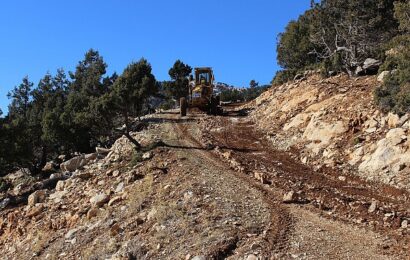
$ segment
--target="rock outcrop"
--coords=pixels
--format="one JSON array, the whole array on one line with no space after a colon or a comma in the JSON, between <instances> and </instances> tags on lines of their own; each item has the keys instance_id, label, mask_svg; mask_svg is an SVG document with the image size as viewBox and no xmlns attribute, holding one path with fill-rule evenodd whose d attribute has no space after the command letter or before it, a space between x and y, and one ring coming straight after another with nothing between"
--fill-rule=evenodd
<instances>
[{"instance_id":1,"label":"rock outcrop","mask_svg":"<svg viewBox=\"0 0 410 260\"><path fill-rule=\"evenodd\" d=\"M366 178L403 188L410 189L410 144L408 140L410 124L408 115L400 116L391 113L385 114L379 111L373 100L372 92L379 85L377 76L353 78L340 75L325 79L316 74L303 81L289 83L270 89L247 106L254 109L251 115L260 130L266 133L276 149L285 150L295 148L300 151L300 160L317 168L324 166L336 168L344 172L350 172ZM378 61L370 61L365 62L367 69L378 66Z\"/></svg>"}]
</instances>

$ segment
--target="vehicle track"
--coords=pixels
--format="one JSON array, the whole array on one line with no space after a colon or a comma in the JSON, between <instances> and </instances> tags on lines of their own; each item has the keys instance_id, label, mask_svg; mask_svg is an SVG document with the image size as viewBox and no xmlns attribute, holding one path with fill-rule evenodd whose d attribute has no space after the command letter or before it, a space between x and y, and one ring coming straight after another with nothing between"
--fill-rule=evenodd
<instances>
[{"instance_id":1,"label":"vehicle track","mask_svg":"<svg viewBox=\"0 0 410 260\"><path fill-rule=\"evenodd\" d=\"M409 235L405 232L396 232L400 225L400 220L409 216L409 196L407 192L384 185L375 184L366 182L354 176L346 176L347 181L338 180L339 173L327 169L317 172L294 160L291 154L274 150L259 132L255 131L252 123L246 119L235 117L235 123L229 122L231 118L221 117L210 118L203 115L200 125L202 129L198 132L198 123L191 125L191 129L187 129L187 125L176 124L176 129L190 144L211 148L219 146L221 151L229 151L233 158L227 159L222 157L221 152L209 151L200 151L201 155L208 158L217 164L227 164L231 160L238 162L244 168L240 170L236 169L233 174L244 181L248 185L257 189L264 195L264 200L272 206L272 222L274 226L267 237L268 246L264 252L266 256L279 256L283 257L283 253L289 251L289 240L294 230L295 222L288 206L282 204L281 200L284 192L291 190L298 191L298 203L307 205L300 206L314 213L332 220L336 220L346 225L363 228L386 236L398 243L380 244L377 248L384 247L382 254L397 255L399 259L406 259L409 255L408 247L409 243ZM268 184L263 184L254 178L252 172L263 169L268 175ZM205 128L208 121L223 121L215 128L223 128L213 132ZM379 201L380 209L376 212L369 212L368 209L373 199ZM226 134L223 133L224 129L229 129L229 140L226 144ZM393 217L386 220L385 215L391 212L396 212Z\"/></svg>"},{"instance_id":2,"label":"vehicle track","mask_svg":"<svg viewBox=\"0 0 410 260\"><path fill-rule=\"evenodd\" d=\"M233 174L238 178L244 181L247 185L260 191L263 196L263 201L271 207L271 221L272 225L269 229L269 233L265 237L266 242L263 248L262 257L268 257L286 251L289 244L288 242L288 238L292 231L292 219L286 208L281 205L278 195L274 193L274 191L267 189L262 185L254 181L254 179L249 176L236 171L227 171L226 174ZM189 129L189 125L185 124L175 124L174 128L179 134L185 142L184 144L202 147L202 145L199 140L195 138L192 132L193 129ZM217 165L220 167L226 167L226 163L217 156L216 154L206 150L197 150L198 156L205 158L212 164ZM241 248L236 248L236 252L240 252Z\"/></svg>"}]
</instances>

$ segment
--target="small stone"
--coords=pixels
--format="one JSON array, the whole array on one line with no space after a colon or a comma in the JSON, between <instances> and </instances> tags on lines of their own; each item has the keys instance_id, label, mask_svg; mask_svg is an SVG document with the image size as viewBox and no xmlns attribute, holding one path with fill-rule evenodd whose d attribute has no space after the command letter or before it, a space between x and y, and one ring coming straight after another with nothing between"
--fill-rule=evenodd
<instances>
[{"instance_id":1,"label":"small stone","mask_svg":"<svg viewBox=\"0 0 410 260\"><path fill-rule=\"evenodd\" d=\"M395 128L398 126L400 119L400 118L397 114L389 113L387 117L387 121L389 128Z\"/></svg>"},{"instance_id":2,"label":"small stone","mask_svg":"<svg viewBox=\"0 0 410 260\"><path fill-rule=\"evenodd\" d=\"M64 191L65 187L65 182L63 181L58 181L56 185L56 191Z\"/></svg>"},{"instance_id":3,"label":"small stone","mask_svg":"<svg viewBox=\"0 0 410 260\"><path fill-rule=\"evenodd\" d=\"M391 73L390 71L383 71L378 75L377 80L379 82L383 82L385 78L389 76Z\"/></svg>"},{"instance_id":4,"label":"small stone","mask_svg":"<svg viewBox=\"0 0 410 260\"><path fill-rule=\"evenodd\" d=\"M30 209L26 214L26 216L30 218L31 217L35 217L37 216L43 211L44 207L42 204L40 204Z\"/></svg>"},{"instance_id":5,"label":"small stone","mask_svg":"<svg viewBox=\"0 0 410 260\"><path fill-rule=\"evenodd\" d=\"M260 248L260 244L258 243L253 243L250 248L252 250L256 250Z\"/></svg>"},{"instance_id":6,"label":"small stone","mask_svg":"<svg viewBox=\"0 0 410 260\"><path fill-rule=\"evenodd\" d=\"M65 236L66 239L72 239L75 234L78 230L79 229L72 229L68 231Z\"/></svg>"},{"instance_id":7,"label":"small stone","mask_svg":"<svg viewBox=\"0 0 410 260\"><path fill-rule=\"evenodd\" d=\"M40 190L33 192L28 198L28 204L29 206L33 206L37 203L41 203L45 201L46 195L46 191L44 190Z\"/></svg>"},{"instance_id":8,"label":"small stone","mask_svg":"<svg viewBox=\"0 0 410 260\"><path fill-rule=\"evenodd\" d=\"M108 203L108 206L111 206L118 202L122 200L122 197L120 196L115 196L117 197L113 197Z\"/></svg>"},{"instance_id":9,"label":"small stone","mask_svg":"<svg viewBox=\"0 0 410 260\"><path fill-rule=\"evenodd\" d=\"M49 172L55 171L55 166L53 162L47 162L45 166L43 167L42 171Z\"/></svg>"},{"instance_id":10,"label":"small stone","mask_svg":"<svg viewBox=\"0 0 410 260\"><path fill-rule=\"evenodd\" d=\"M111 230L110 228L110 232L111 236L115 236L119 234L122 231L121 228L117 222L116 224L112 225Z\"/></svg>"},{"instance_id":11,"label":"small stone","mask_svg":"<svg viewBox=\"0 0 410 260\"><path fill-rule=\"evenodd\" d=\"M377 208L377 201L375 200L373 200L368 210L369 214L370 213L376 212L375 211Z\"/></svg>"},{"instance_id":12,"label":"small stone","mask_svg":"<svg viewBox=\"0 0 410 260\"><path fill-rule=\"evenodd\" d=\"M154 207L153 209L150 209L152 210L148 213L147 218L148 221L154 218L157 213L157 211Z\"/></svg>"},{"instance_id":13,"label":"small stone","mask_svg":"<svg viewBox=\"0 0 410 260\"><path fill-rule=\"evenodd\" d=\"M373 128L366 129L365 132L368 133L372 133L376 132L377 128L375 127L371 127Z\"/></svg>"},{"instance_id":14,"label":"small stone","mask_svg":"<svg viewBox=\"0 0 410 260\"><path fill-rule=\"evenodd\" d=\"M291 192L286 193L284 196L282 201L285 203L290 203L295 202L296 198L296 195L294 191L289 191Z\"/></svg>"},{"instance_id":15,"label":"small stone","mask_svg":"<svg viewBox=\"0 0 410 260\"><path fill-rule=\"evenodd\" d=\"M96 195L90 199L90 203L94 206L100 207L102 206L109 201L109 196L103 193L101 193Z\"/></svg>"},{"instance_id":16,"label":"small stone","mask_svg":"<svg viewBox=\"0 0 410 260\"><path fill-rule=\"evenodd\" d=\"M404 230L405 229L408 227L408 220L403 220L401 224L401 226Z\"/></svg>"},{"instance_id":17,"label":"small stone","mask_svg":"<svg viewBox=\"0 0 410 260\"><path fill-rule=\"evenodd\" d=\"M118 177L120 175L120 171L119 170L115 170L112 174L113 177Z\"/></svg>"},{"instance_id":18,"label":"small stone","mask_svg":"<svg viewBox=\"0 0 410 260\"><path fill-rule=\"evenodd\" d=\"M92 173L91 172L87 172L79 171L80 172L76 172L73 176L75 178L77 178L83 180L87 180L91 178L92 177Z\"/></svg>"},{"instance_id":19,"label":"small stone","mask_svg":"<svg viewBox=\"0 0 410 260\"><path fill-rule=\"evenodd\" d=\"M11 201L10 198L6 198L0 202L0 209L4 209L5 208L9 205Z\"/></svg>"},{"instance_id":20,"label":"small stone","mask_svg":"<svg viewBox=\"0 0 410 260\"><path fill-rule=\"evenodd\" d=\"M123 191L124 191L124 182L120 182L117 186L115 190L115 193L119 193Z\"/></svg>"},{"instance_id":21,"label":"small stone","mask_svg":"<svg viewBox=\"0 0 410 260\"><path fill-rule=\"evenodd\" d=\"M154 155L150 152L147 152L143 154L142 157L143 160L148 160L152 158L153 156Z\"/></svg>"},{"instance_id":22,"label":"small stone","mask_svg":"<svg viewBox=\"0 0 410 260\"><path fill-rule=\"evenodd\" d=\"M346 181L346 177L344 176L340 176L337 178L341 181Z\"/></svg>"},{"instance_id":23,"label":"small stone","mask_svg":"<svg viewBox=\"0 0 410 260\"><path fill-rule=\"evenodd\" d=\"M91 208L87 213L87 219L92 219L92 218L97 216L99 211L98 208Z\"/></svg>"}]
</instances>

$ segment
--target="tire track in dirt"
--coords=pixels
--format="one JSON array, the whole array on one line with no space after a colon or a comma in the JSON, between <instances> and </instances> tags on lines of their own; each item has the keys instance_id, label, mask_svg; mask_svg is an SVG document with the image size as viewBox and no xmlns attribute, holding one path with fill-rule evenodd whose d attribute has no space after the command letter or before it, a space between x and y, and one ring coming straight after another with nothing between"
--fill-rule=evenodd
<instances>
[{"instance_id":1,"label":"tire track in dirt","mask_svg":"<svg viewBox=\"0 0 410 260\"><path fill-rule=\"evenodd\" d=\"M271 190L267 189L262 185L249 176L237 171L231 170L226 173L231 174L240 179L249 186L259 191L263 196L263 201L272 208L270 213L271 217L271 226L265 237L266 244L263 249L262 256L265 257L272 257L272 255L278 255L286 251L287 251L289 245L288 238L292 231L292 220L291 216L285 207L282 206L280 202L280 195ZM174 126L175 131L179 133L182 138L187 144L199 147L203 147L199 140L196 139L188 127L190 125L176 124ZM219 167L226 168L226 163L216 154L209 150L197 150L198 156L201 156ZM231 255L223 254L224 258L216 257L219 259L229 258L229 256L233 256L235 252L241 251L241 248L230 248Z\"/></svg>"},{"instance_id":2,"label":"tire track in dirt","mask_svg":"<svg viewBox=\"0 0 410 260\"><path fill-rule=\"evenodd\" d=\"M364 221L373 221L374 224L370 228L370 236L377 240L377 235L371 232L375 231L392 239L393 243L380 244L382 255L387 254L396 255L400 258L408 255L408 234L397 232L398 221L390 221L387 226L383 225L384 214L391 211L407 216L406 210L408 203L408 197L406 192L381 185L373 185L353 176L347 176L348 180L344 183L338 179L339 174L326 169L318 173L305 174L312 171L309 167L296 162L288 153L275 151L262 141L260 135L256 134L253 128L247 124L233 126L228 137L231 142L237 145L234 150L231 149L232 159L238 161L240 165L244 165L243 169L236 169L232 167L234 175L243 180L245 184L259 190L264 197L264 201L270 204L272 208L271 218L274 225L266 238L267 242L266 257L274 255L283 257L283 253L289 251L289 239L294 231L295 222L292 214L301 211L291 209L292 213L288 209L294 208L282 204L283 193L290 190L302 190L301 199L298 203L307 203L306 207L295 205L323 217L342 222L336 225L345 225L349 228L358 227L369 229L361 223L357 223L355 217L359 219L363 217ZM218 136L212 133L211 140L204 140L201 131L196 128L201 128L201 123L196 122L189 127L193 128L189 130L187 125L176 124L176 129L190 144L202 147L208 147L210 151L201 151L202 156L210 158L215 164L229 165L229 161L213 149L216 145L221 146L221 150L230 151L229 147L222 147L224 136ZM269 171L271 169L279 175L268 176L270 185L263 184L256 180L252 174L258 167L262 166ZM378 214L368 212L369 205L363 202L374 198L381 202L383 211ZM221 117L209 118L205 116L201 117L195 114L195 119L216 121ZM337 214L333 215L326 214L334 210ZM222 128L230 127L224 122ZM298 215L299 221L304 218ZM322 200L315 201L316 197ZM401 218L396 216L396 220ZM363 231L362 235L367 233Z\"/></svg>"},{"instance_id":3,"label":"tire track in dirt","mask_svg":"<svg viewBox=\"0 0 410 260\"><path fill-rule=\"evenodd\" d=\"M243 175L252 175L257 171L263 170L266 174L264 182L269 183L269 190L275 190L284 192L293 191L297 194L296 203L307 204L305 208L331 219L337 220L349 225L362 225L369 223L371 229L388 236L394 241L393 245L381 245L390 252L408 256L409 236L408 230L400 230L400 221L409 217L409 197L408 192L383 185L366 182L354 176L345 176L346 180L339 180L339 174L327 168L317 173L307 166L295 161L291 153L273 150L262 135L256 131L252 124L247 118L241 117L204 118L203 123L206 127L207 121L211 123L211 127L204 130L201 140L208 144L226 146L218 150L219 155L224 155L224 151L229 153L229 159L221 157L227 161L233 161L238 164ZM378 202L378 210L371 213L369 209L371 203L375 198ZM229 132L229 139L224 132L227 128Z\"/></svg>"}]
</instances>

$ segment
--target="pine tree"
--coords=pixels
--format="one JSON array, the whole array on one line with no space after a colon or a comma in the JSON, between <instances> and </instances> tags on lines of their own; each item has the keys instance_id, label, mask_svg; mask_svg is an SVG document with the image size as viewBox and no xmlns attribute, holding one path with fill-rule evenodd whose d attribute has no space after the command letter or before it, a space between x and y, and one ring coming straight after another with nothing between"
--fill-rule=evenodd
<instances>
[{"instance_id":1,"label":"pine tree","mask_svg":"<svg viewBox=\"0 0 410 260\"><path fill-rule=\"evenodd\" d=\"M138 141L133 138L130 134L131 128L131 117L140 115L141 109L149 96L152 96L157 91L156 86L156 81L154 75L153 76L151 66L146 59L141 59L140 61L129 64L119 78L115 82L111 96L117 112L122 116L125 127L124 135L135 145L137 149L142 148Z\"/></svg>"},{"instance_id":2,"label":"pine tree","mask_svg":"<svg viewBox=\"0 0 410 260\"><path fill-rule=\"evenodd\" d=\"M188 85L189 85L189 81L188 77L192 71L192 68L188 65L179 60L177 60L169 71L169 74L172 80L168 87L170 93L174 98L178 100L182 97L187 97L189 92Z\"/></svg>"}]
</instances>

